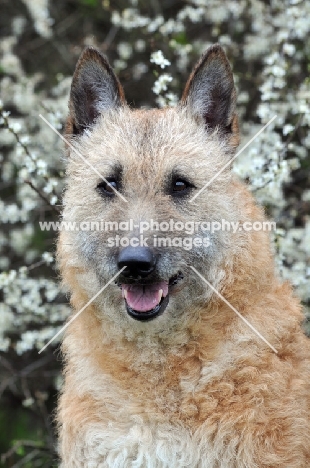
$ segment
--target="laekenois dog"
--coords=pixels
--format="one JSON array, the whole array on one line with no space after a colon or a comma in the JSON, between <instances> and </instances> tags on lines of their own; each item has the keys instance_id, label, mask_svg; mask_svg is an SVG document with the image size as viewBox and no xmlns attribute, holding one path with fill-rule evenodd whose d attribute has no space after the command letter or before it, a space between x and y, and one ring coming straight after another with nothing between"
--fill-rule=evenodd
<instances>
[{"instance_id":1,"label":"laekenois dog","mask_svg":"<svg viewBox=\"0 0 310 468\"><path fill-rule=\"evenodd\" d=\"M263 230L242 229L245 222L265 222L264 215L245 186L231 172L228 162L234 155L239 142L238 123L235 108L236 95L231 68L221 47L214 44L200 59L189 78L179 105L173 108L133 110L126 104L122 88L105 57L93 48L87 48L80 57L73 77L66 130L68 145L67 187L64 197L63 221L73 221L84 229L62 230L59 241L58 258L63 280L71 292L72 315L82 310L67 328L62 348L65 358L65 381L58 408L61 468L310 468L310 345L301 328L301 308L289 284L281 282L276 273L267 233ZM206 229L207 224L222 223L239 223L239 229ZM100 224L99 229L85 229L86 222Z\"/></svg>"}]
</instances>

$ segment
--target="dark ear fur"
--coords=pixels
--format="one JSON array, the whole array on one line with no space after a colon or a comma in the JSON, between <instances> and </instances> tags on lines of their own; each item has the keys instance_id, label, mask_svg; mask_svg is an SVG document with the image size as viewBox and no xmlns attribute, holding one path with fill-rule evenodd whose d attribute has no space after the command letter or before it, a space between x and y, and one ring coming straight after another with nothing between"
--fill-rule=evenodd
<instances>
[{"instance_id":1,"label":"dark ear fur","mask_svg":"<svg viewBox=\"0 0 310 468\"><path fill-rule=\"evenodd\" d=\"M106 110L120 106L125 103L124 93L122 87L107 60L99 51L91 47L87 47L82 53L77 63L72 82L69 104L69 115L66 126L66 133L76 135L80 134L88 127L92 125L100 113Z\"/></svg>"},{"instance_id":2,"label":"dark ear fur","mask_svg":"<svg viewBox=\"0 0 310 468\"><path fill-rule=\"evenodd\" d=\"M230 142L233 146L237 146L239 142L238 129L238 119L235 112L236 92L234 85L233 76L231 68L224 51L218 43L208 48L196 65L188 80L182 96L181 103L187 106L194 117L204 122L208 128L220 127L222 131L231 136Z\"/></svg>"}]
</instances>

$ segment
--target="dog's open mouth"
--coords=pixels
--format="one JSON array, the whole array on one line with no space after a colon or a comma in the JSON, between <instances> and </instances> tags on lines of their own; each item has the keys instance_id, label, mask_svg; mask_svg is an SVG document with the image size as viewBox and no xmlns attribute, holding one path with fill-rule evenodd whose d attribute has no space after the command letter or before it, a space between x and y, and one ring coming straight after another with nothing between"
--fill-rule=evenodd
<instances>
[{"instance_id":1,"label":"dog's open mouth","mask_svg":"<svg viewBox=\"0 0 310 468\"><path fill-rule=\"evenodd\" d=\"M164 281L148 284L121 284L122 295L125 300L127 313L133 318L140 321L146 321L151 320L160 315L164 312L169 302L169 288L176 284L180 280L184 277L180 272L179 274L172 277L169 281Z\"/></svg>"}]
</instances>

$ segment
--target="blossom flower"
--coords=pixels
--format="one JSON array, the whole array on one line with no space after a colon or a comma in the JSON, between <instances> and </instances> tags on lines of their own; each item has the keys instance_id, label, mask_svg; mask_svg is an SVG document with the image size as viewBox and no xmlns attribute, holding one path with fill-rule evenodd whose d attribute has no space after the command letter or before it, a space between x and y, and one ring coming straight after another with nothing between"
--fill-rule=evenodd
<instances>
[{"instance_id":1,"label":"blossom flower","mask_svg":"<svg viewBox=\"0 0 310 468\"><path fill-rule=\"evenodd\" d=\"M165 91L169 88L167 88L168 83L172 81L173 78L168 74L163 74L159 76L157 80L156 80L152 89L155 94L159 94L163 91Z\"/></svg>"},{"instance_id":2,"label":"blossom flower","mask_svg":"<svg viewBox=\"0 0 310 468\"><path fill-rule=\"evenodd\" d=\"M157 51L152 53L151 56L150 62L160 66L163 70L166 66L168 66L172 64L166 59L165 58L162 51L160 50Z\"/></svg>"}]
</instances>

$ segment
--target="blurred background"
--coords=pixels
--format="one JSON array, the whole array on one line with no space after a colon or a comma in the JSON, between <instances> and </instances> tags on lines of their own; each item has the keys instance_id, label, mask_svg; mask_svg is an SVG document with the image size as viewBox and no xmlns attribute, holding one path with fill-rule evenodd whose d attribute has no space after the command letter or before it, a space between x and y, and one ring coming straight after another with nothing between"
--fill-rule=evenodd
<instances>
[{"instance_id":1,"label":"blurred background","mask_svg":"<svg viewBox=\"0 0 310 468\"><path fill-rule=\"evenodd\" d=\"M276 114L276 120L235 160L234 171L248 183L258 201L277 222L277 231L271 235L279 274L292 282L305 307L305 330L309 333L310 279L310 31L310 3L306 0L189 0L112 0L0 0L0 224L0 466L13 468L58 467L53 413L62 382L59 344L57 340L40 355L37 351L60 329L70 312L67 294L61 290L54 258L57 233L40 230L39 221L59 220L64 186L65 160L62 142L39 117L40 113L61 132L66 118L69 89L76 61L85 46L93 45L107 55L123 84L128 101L132 107L176 105L192 66L206 48L217 41L222 44L232 65L238 92L238 108L242 137L241 147Z\"/></svg>"}]
</instances>

